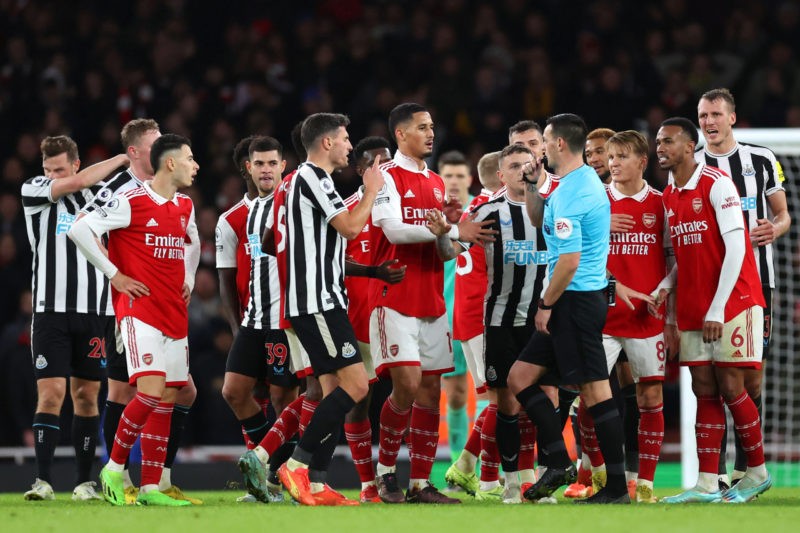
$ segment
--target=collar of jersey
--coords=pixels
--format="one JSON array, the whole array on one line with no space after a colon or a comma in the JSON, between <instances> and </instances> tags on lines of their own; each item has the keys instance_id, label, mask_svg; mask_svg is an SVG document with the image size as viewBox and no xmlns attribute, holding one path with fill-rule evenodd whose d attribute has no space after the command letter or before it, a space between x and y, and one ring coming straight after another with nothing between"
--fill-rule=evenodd
<instances>
[{"instance_id":1,"label":"collar of jersey","mask_svg":"<svg viewBox=\"0 0 800 533\"><path fill-rule=\"evenodd\" d=\"M672 184L677 190L692 190L696 189L700 178L706 165L703 163L699 163L693 174L687 182L683 187L679 188L675 185L674 177L673 176L672 171L669 172L668 183Z\"/></svg>"},{"instance_id":2,"label":"collar of jersey","mask_svg":"<svg viewBox=\"0 0 800 533\"><path fill-rule=\"evenodd\" d=\"M645 181L644 186L639 192L631 196L628 196L618 191L613 182L607 185L612 197L615 200L620 200L628 198L635 200L638 202L643 202L648 195L650 187Z\"/></svg>"},{"instance_id":3,"label":"collar of jersey","mask_svg":"<svg viewBox=\"0 0 800 533\"><path fill-rule=\"evenodd\" d=\"M724 154L715 154L710 152L707 145L703 147L704 152L709 156L715 158L725 158L729 157L739 150L740 146L737 141L732 149L728 152Z\"/></svg>"},{"instance_id":4,"label":"collar of jersey","mask_svg":"<svg viewBox=\"0 0 800 533\"><path fill-rule=\"evenodd\" d=\"M417 163L411 158L403 154L398 150L397 150L393 159L394 162L400 167L407 171L421 174L426 177L428 177L428 170L427 163L424 161L425 166L421 171L418 167Z\"/></svg>"},{"instance_id":5,"label":"collar of jersey","mask_svg":"<svg viewBox=\"0 0 800 533\"><path fill-rule=\"evenodd\" d=\"M139 184L139 186L143 186L144 185L144 181L143 181L137 176L135 174L131 168L127 168L127 172L133 179L133 180Z\"/></svg>"},{"instance_id":6,"label":"collar of jersey","mask_svg":"<svg viewBox=\"0 0 800 533\"><path fill-rule=\"evenodd\" d=\"M144 181L143 186L149 196L154 200L157 205L162 205L170 201L157 193L152 189L151 184L152 179L147 181L145 183ZM176 205L178 205L178 193L176 192L173 196L171 201Z\"/></svg>"}]
</instances>

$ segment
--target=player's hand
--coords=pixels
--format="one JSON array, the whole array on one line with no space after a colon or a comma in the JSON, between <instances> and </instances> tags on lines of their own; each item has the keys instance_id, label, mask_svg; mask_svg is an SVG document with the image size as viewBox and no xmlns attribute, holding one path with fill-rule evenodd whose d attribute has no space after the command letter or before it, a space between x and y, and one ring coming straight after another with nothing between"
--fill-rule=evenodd
<instances>
[{"instance_id":1,"label":"player's hand","mask_svg":"<svg viewBox=\"0 0 800 533\"><path fill-rule=\"evenodd\" d=\"M377 268L376 274L377 278L390 284L396 284L400 282L404 279L407 265L397 266L399 262L396 258L382 262Z\"/></svg>"},{"instance_id":2,"label":"player's hand","mask_svg":"<svg viewBox=\"0 0 800 533\"><path fill-rule=\"evenodd\" d=\"M625 303L630 310L634 310L635 306L631 300L636 299L646 302L649 306L655 304L655 300L652 296L636 291L621 283L617 280L616 285L616 295L621 301Z\"/></svg>"},{"instance_id":3,"label":"player's hand","mask_svg":"<svg viewBox=\"0 0 800 533\"><path fill-rule=\"evenodd\" d=\"M703 339L704 343L711 343L716 341L720 339L722 335L723 324L719 322L711 321L705 321L703 325Z\"/></svg>"},{"instance_id":4,"label":"player's hand","mask_svg":"<svg viewBox=\"0 0 800 533\"><path fill-rule=\"evenodd\" d=\"M363 183L366 191L374 192L376 195L383 189L385 181L382 173L379 168L380 162L380 155L378 155L371 166L367 168L362 177Z\"/></svg>"},{"instance_id":5,"label":"player's hand","mask_svg":"<svg viewBox=\"0 0 800 533\"><path fill-rule=\"evenodd\" d=\"M129 167L131 162L129 157L127 156L129 155L122 153L124 154L119 154L115 157L119 167L120 166Z\"/></svg>"},{"instance_id":6,"label":"player's hand","mask_svg":"<svg viewBox=\"0 0 800 533\"><path fill-rule=\"evenodd\" d=\"M482 245L487 242L495 241L494 236L498 231L492 228L493 220L484 220L480 222L475 221L475 215L471 215L458 223L459 235L459 240L475 244Z\"/></svg>"},{"instance_id":7,"label":"player's hand","mask_svg":"<svg viewBox=\"0 0 800 533\"><path fill-rule=\"evenodd\" d=\"M673 360L678 356L680 349L680 333L675 324L665 324L664 331L664 340L666 348L667 357L671 360Z\"/></svg>"},{"instance_id":8,"label":"player's hand","mask_svg":"<svg viewBox=\"0 0 800 533\"><path fill-rule=\"evenodd\" d=\"M438 209L431 209L425 215L427 228L436 236L439 237L447 234L450 230L451 226L442 214Z\"/></svg>"},{"instance_id":9,"label":"player's hand","mask_svg":"<svg viewBox=\"0 0 800 533\"><path fill-rule=\"evenodd\" d=\"M535 324L536 330L543 333L550 335L549 327L548 327L551 315L551 310L538 309L535 318Z\"/></svg>"},{"instance_id":10,"label":"player's hand","mask_svg":"<svg viewBox=\"0 0 800 533\"><path fill-rule=\"evenodd\" d=\"M757 219L758 225L751 230L750 231L750 236L751 242L759 246L765 246L773 242L778 236L778 229L769 219Z\"/></svg>"},{"instance_id":11,"label":"player's hand","mask_svg":"<svg viewBox=\"0 0 800 533\"><path fill-rule=\"evenodd\" d=\"M648 311L652 316L661 320L664 319L664 313L661 308L664 303L669 295L670 291L666 289L662 288L656 293L651 294L653 301L652 303L648 303Z\"/></svg>"},{"instance_id":12,"label":"player's hand","mask_svg":"<svg viewBox=\"0 0 800 533\"><path fill-rule=\"evenodd\" d=\"M463 213L463 206L457 198L450 198L445 200L442 210L447 221L452 224L458 223Z\"/></svg>"},{"instance_id":13,"label":"player's hand","mask_svg":"<svg viewBox=\"0 0 800 533\"><path fill-rule=\"evenodd\" d=\"M110 280L111 285L119 292L133 299L143 296L148 296L150 292L149 288L144 284L125 275L118 271Z\"/></svg>"},{"instance_id":14,"label":"player's hand","mask_svg":"<svg viewBox=\"0 0 800 533\"><path fill-rule=\"evenodd\" d=\"M534 184L540 186L542 181L543 175L542 169L544 165L544 157L540 158L534 158L534 160L525 164L522 168L523 173L522 178L523 181L529 184Z\"/></svg>"},{"instance_id":15,"label":"player's hand","mask_svg":"<svg viewBox=\"0 0 800 533\"><path fill-rule=\"evenodd\" d=\"M182 296L186 306L188 307L189 304L191 299L191 291L188 285L189 284L184 283L182 289Z\"/></svg>"},{"instance_id":16,"label":"player's hand","mask_svg":"<svg viewBox=\"0 0 800 533\"><path fill-rule=\"evenodd\" d=\"M611 233L626 233L632 229L635 224L633 215L628 214L611 214Z\"/></svg>"}]
</instances>

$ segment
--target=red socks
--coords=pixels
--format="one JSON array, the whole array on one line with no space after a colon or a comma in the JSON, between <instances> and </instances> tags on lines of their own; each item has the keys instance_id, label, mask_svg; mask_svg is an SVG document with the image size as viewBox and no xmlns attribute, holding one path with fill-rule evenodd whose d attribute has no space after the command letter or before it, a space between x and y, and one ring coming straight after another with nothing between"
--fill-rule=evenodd
<instances>
[{"instance_id":1,"label":"red socks","mask_svg":"<svg viewBox=\"0 0 800 533\"><path fill-rule=\"evenodd\" d=\"M301 412L304 401L304 395L299 397L286 406L279 416L275 423L259 444L270 456L287 440L297 433L300 425Z\"/></svg>"},{"instance_id":2,"label":"red socks","mask_svg":"<svg viewBox=\"0 0 800 533\"><path fill-rule=\"evenodd\" d=\"M725 427L725 417L721 398L717 396L697 396L697 411L695 428L697 445L697 452L699 464L699 472L715 474L719 469L719 464L720 447Z\"/></svg>"},{"instance_id":3,"label":"red socks","mask_svg":"<svg viewBox=\"0 0 800 533\"><path fill-rule=\"evenodd\" d=\"M604 459L599 446L594 426L594 422L585 404L582 400L579 405L578 414L578 421L580 429L582 450L589 458L591 466L597 467L604 464Z\"/></svg>"},{"instance_id":4,"label":"red socks","mask_svg":"<svg viewBox=\"0 0 800 533\"><path fill-rule=\"evenodd\" d=\"M664 434L663 403L651 408L639 408L640 416L638 433L639 455L639 469L638 478L653 482L657 463L660 455Z\"/></svg>"},{"instance_id":5,"label":"red socks","mask_svg":"<svg viewBox=\"0 0 800 533\"><path fill-rule=\"evenodd\" d=\"M497 404L490 404L486 409L486 413L481 432L481 471L480 480L484 482L491 482L499 480L499 463L500 461L499 452L496 441L497 409Z\"/></svg>"},{"instance_id":6,"label":"red socks","mask_svg":"<svg viewBox=\"0 0 800 533\"><path fill-rule=\"evenodd\" d=\"M536 428L525 412L521 410L518 418L518 422L520 433L520 449L518 463L519 470L530 470L535 468L535 458Z\"/></svg>"},{"instance_id":7,"label":"red socks","mask_svg":"<svg viewBox=\"0 0 800 533\"><path fill-rule=\"evenodd\" d=\"M412 411L409 435L410 445L410 479L429 479L433 464L435 459L439 436L438 428L440 415L438 407L424 407L414 403Z\"/></svg>"},{"instance_id":8,"label":"red socks","mask_svg":"<svg viewBox=\"0 0 800 533\"><path fill-rule=\"evenodd\" d=\"M159 403L159 398L147 395L141 393L137 393L124 409L115 435L114 444L110 455L110 459L119 464L125 464L131 449L142 431L145 424L151 412Z\"/></svg>"},{"instance_id":9,"label":"red socks","mask_svg":"<svg viewBox=\"0 0 800 533\"><path fill-rule=\"evenodd\" d=\"M141 485L158 485L160 480L164 462L166 455L170 432L170 425L174 403L159 402L149 415L142 431L141 436L142 459L141 476Z\"/></svg>"},{"instance_id":10,"label":"red socks","mask_svg":"<svg viewBox=\"0 0 800 533\"><path fill-rule=\"evenodd\" d=\"M481 452L481 436L482 428L488 408L488 406L486 406L476 419L467 441L465 445L464 449L476 457L479 457Z\"/></svg>"},{"instance_id":11,"label":"red socks","mask_svg":"<svg viewBox=\"0 0 800 533\"><path fill-rule=\"evenodd\" d=\"M753 467L762 465L765 461L763 443L763 439L760 419L756 405L745 391L737 398L730 402L726 402L734 421L735 429L740 439L742 447L746 454L748 467Z\"/></svg>"},{"instance_id":12,"label":"red socks","mask_svg":"<svg viewBox=\"0 0 800 533\"><path fill-rule=\"evenodd\" d=\"M302 436L311 420L316 409L320 402L316 401L310 400L303 396L302 408L300 413L299 430L300 435Z\"/></svg>"},{"instance_id":13,"label":"red socks","mask_svg":"<svg viewBox=\"0 0 800 533\"><path fill-rule=\"evenodd\" d=\"M345 436L350 448L353 461L361 482L362 483L374 482L376 476L372 458L372 433L369 418L363 421L347 423L344 424Z\"/></svg>"},{"instance_id":14,"label":"red socks","mask_svg":"<svg viewBox=\"0 0 800 533\"><path fill-rule=\"evenodd\" d=\"M382 408L380 418L380 429L379 464L390 467L395 466L398 452L402 442L404 433L408 427L409 421L409 413L412 409L404 410L400 410L392 401L390 396L385 402Z\"/></svg>"}]
</instances>

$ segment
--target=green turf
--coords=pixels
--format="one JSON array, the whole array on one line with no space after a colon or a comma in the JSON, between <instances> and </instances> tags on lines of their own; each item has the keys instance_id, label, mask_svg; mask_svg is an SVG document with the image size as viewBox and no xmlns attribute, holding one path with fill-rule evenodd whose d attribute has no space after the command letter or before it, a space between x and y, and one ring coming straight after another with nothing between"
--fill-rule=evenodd
<instances>
[{"instance_id":1,"label":"green turf","mask_svg":"<svg viewBox=\"0 0 800 533\"><path fill-rule=\"evenodd\" d=\"M208 531L235 533L250 531L398 532L411 530L415 533L434 531L438 533L482 531L494 527L506 532L539 530L544 531L622 531L624 524L636 525L637 529L650 533L656 531L770 531L791 528L800 510L800 489L773 489L754 502L739 506L717 504L670 506L661 504L618 507L580 507L563 500L557 505L506 505L468 500L459 506L370 505L353 508L305 508L289 504L238 504L234 501L241 491L190 492L206 501L204 506L177 508L114 507L104 502L71 502L69 493L59 493L55 502L25 502L20 494L0 494L0 528L4 532L95 532L112 531L128 533L204 533ZM664 496L678 491L657 490L657 495ZM355 491L345 491L351 498L356 496Z\"/></svg>"}]
</instances>

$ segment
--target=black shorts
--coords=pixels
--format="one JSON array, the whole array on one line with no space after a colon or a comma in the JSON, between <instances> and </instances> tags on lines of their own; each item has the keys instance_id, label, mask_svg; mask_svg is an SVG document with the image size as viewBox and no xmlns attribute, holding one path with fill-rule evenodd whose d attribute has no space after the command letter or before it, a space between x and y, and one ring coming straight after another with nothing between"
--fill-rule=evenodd
<instances>
[{"instance_id":1,"label":"black shorts","mask_svg":"<svg viewBox=\"0 0 800 533\"><path fill-rule=\"evenodd\" d=\"M528 342L535 329L532 325L515 327L488 326L485 330L484 356L486 369L485 374L486 385L491 388L502 388L507 387L507 377L512 366Z\"/></svg>"},{"instance_id":2,"label":"black shorts","mask_svg":"<svg viewBox=\"0 0 800 533\"><path fill-rule=\"evenodd\" d=\"M769 347L771 342L773 303L773 289L767 284L763 284L762 289L766 304L764 311L763 343L762 362L767 360L767 356L769 351Z\"/></svg>"},{"instance_id":3,"label":"black shorts","mask_svg":"<svg viewBox=\"0 0 800 533\"><path fill-rule=\"evenodd\" d=\"M101 381L107 377L107 364L106 351L109 344L114 342L114 317L99 316L90 314L46 312L33 314L31 347L34 370L36 379L60 377L74 377L94 381Z\"/></svg>"},{"instance_id":4,"label":"black shorts","mask_svg":"<svg viewBox=\"0 0 800 533\"><path fill-rule=\"evenodd\" d=\"M348 317L346 310L338 308L314 314L295 317L289 319L298 339L308 354L315 376L333 373L347 366L362 362L359 346L353 329Z\"/></svg>"},{"instance_id":5,"label":"black shorts","mask_svg":"<svg viewBox=\"0 0 800 533\"><path fill-rule=\"evenodd\" d=\"M605 380L609 377L605 353L602 341L602 332L607 315L608 303L605 291L565 291L553 307L549 324L550 335L536 331L520 355L519 360L549 368L549 372L539 383L554 385L578 385L593 381Z\"/></svg>"},{"instance_id":6,"label":"black shorts","mask_svg":"<svg viewBox=\"0 0 800 533\"><path fill-rule=\"evenodd\" d=\"M226 362L226 372L232 372L252 377L261 383L268 377L270 383L280 386L287 387L297 386L299 380L289 371L290 361L290 354L285 332L281 330L263 330L247 327L240 327L235 338Z\"/></svg>"},{"instance_id":7,"label":"black shorts","mask_svg":"<svg viewBox=\"0 0 800 533\"><path fill-rule=\"evenodd\" d=\"M114 380L126 383L129 383L129 376L127 366L125 350L120 339L119 344L120 350L117 349L116 328L116 326L107 344L107 358L108 378Z\"/></svg>"}]
</instances>

